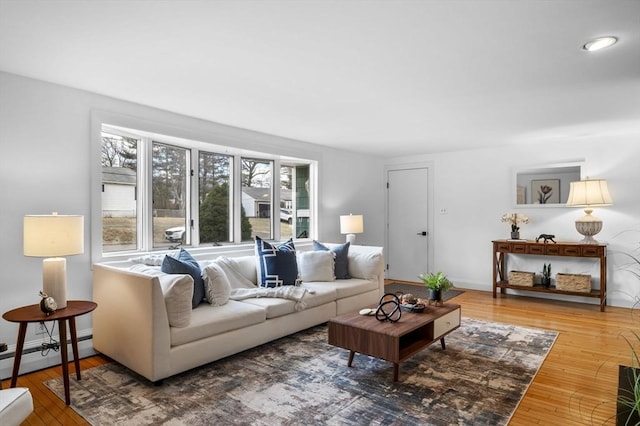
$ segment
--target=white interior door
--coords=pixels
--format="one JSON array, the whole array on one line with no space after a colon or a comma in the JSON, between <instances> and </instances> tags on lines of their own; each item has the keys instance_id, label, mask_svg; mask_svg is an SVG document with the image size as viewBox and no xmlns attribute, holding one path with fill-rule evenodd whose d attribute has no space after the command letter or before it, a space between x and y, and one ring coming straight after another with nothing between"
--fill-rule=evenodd
<instances>
[{"instance_id":1,"label":"white interior door","mask_svg":"<svg viewBox=\"0 0 640 426\"><path fill-rule=\"evenodd\" d=\"M428 242L429 236L428 223L428 168L417 168L415 169L389 170L387 178L388 186L388 192L387 207L388 211L387 260L388 265L387 278L406 281L419 281L418 275L422 273L428 273Z\"/></svg>"}]
</instances>

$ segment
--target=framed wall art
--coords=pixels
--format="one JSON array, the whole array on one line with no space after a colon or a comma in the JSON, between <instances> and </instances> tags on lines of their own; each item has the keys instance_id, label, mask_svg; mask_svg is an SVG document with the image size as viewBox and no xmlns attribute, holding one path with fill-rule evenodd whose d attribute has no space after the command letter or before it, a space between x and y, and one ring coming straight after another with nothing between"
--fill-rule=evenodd
<instances>
[{"instance_id":1,"label":"framed wall art","mask_svg":"<svg viewBox=\"0 0 640 426\"><path fill-rule=\"evenodd\" d=\"M531 195L533 204L551 204L560 203L560 179L546 179L544 180L531 180Z\"/></svg>"}]
</instances>

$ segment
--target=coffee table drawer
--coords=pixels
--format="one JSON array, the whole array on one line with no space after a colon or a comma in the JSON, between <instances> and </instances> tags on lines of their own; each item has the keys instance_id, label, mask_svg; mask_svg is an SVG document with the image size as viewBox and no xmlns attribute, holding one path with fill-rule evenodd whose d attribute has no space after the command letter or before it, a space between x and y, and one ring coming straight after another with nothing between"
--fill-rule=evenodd
<instances>
[{"instance_id":1,"label":"coffee table drawer","mask_svg":"<svg viewBox=\"0 0 640 426\"><path fill-rule=\"evenodd\" d=\"M452 330L456 328L460 325L460 309L457 309L441 317L434 320L434 340L442 336Z\"/></svg>"}]
</instances>

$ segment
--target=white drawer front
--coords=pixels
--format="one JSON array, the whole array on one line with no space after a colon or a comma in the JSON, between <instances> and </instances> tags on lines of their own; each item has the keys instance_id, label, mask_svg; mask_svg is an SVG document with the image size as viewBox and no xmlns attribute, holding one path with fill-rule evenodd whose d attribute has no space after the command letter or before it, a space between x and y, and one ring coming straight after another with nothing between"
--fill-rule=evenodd
<instances>
[{"instance_id":1,"label":"white drawer front","mask_svg":"<svg viewBox=\"0 0 640 426\"><path fill-rule=\"evenodd\" d=\"M440 318L436 319L434 322L434 339L436 339L450 331L460 325L460 309L456 309L456 310L449 313Z\"/></svg>"}]
</instances>

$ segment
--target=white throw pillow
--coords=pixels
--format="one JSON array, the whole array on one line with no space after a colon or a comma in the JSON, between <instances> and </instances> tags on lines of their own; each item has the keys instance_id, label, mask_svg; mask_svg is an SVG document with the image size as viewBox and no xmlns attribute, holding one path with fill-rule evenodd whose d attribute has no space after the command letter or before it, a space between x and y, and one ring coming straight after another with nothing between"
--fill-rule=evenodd
<instances>
[{"instance_id":1,"label":"white throw pillow","mask_svg":"<svg viewBox=\"0 0 640 426\"><path fill-rule=\"evenodd\" d=\"M253 283L258 283L257 272L255 256L250 256L231 257L227 259L233 267L243 276Z\"/></svg>"},{"instance_id":2,"label":"white throw pillow","mask_svg":"<svg viewBox=\"0 0 640 426\"><path fill-rule=\"evenodd\" d=\"M163 292L170 327L185 327L190 324L192 309L192 300L194 288L193 279L189 274L165 274L157 277Z\"/></svg>"},{"instance_id":3,"label":"white throw pillow","mask_svg":"<svg viewBox=\"0 0 640 426\"><path fill-rule=\"evenodd\" d=\"M206 300L213 306L220 306L224 305L228 302L231 291L231 285L226 275L220 267L219 265L214 262L204 268L203 273Z\"/></svg>"},{"instance_id":4,"label":"white throw pillow","mask_svg":"<svg viewBox=\"0 0 640 426\"><path fill-rule=\"evenodd\" d=\"M329 251L305 251L297 253L297 260L300 277L303 282L326 281L335 281L334 264L334 253Z\"/></svg>"},{"instance_id":5,"label":"white throw pillow","mask_svg":"<svg viewBox=\"0 0 640 426\"><path fill-rule=\"evenodd\" d=\"M129 270L141 274L158 277L163 294L168 317L169 325L173 327L185 327L190 324L192 307L192 301L194 288L193 279L189 274L168 274L161 271L160 267L148 266L144 264L137 264L130 267Z\"/></svg>"},{"instance_id":6,"label":"white throw pillow","mask_svg":"<svg viewBox=\"0 0 640 426\"><path fill-rule=\"evenodd\" d=\"M353 278L372 279L377 278L380 273L380 267L382 255L379 253L355 253L349 252L349 273Z\"/></svg>"}]
</instances>

